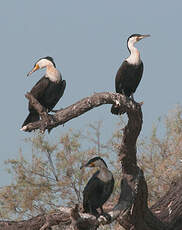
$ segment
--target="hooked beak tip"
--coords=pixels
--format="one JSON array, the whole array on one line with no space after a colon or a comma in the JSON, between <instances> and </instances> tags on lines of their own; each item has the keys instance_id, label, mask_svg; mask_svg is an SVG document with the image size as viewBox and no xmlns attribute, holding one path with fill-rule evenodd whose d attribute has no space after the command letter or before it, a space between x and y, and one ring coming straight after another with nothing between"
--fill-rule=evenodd
<instances>
[{"instance_id":1,"label":"hooked beak tip","mask_svg":"<svg viewBox=\"0 0 182 230\"><path fill-rule=\"evenodd\" d=\"M145 34L147 35L141 35L138 39L138 41L142 40L144 38L152 36L149 34Z\"/></svg>"},{"instance_id":2,"label":"hooked beak tip","mask_svg":"<svg viewBox=\"0 0 182 230\"><path fill-rule=\"evenodd\" d=\"M84 164L82 165L81 165L80 169L82 169L88 165Z\"/></svg>"},{"instance_id":3,"label":"hooked beak tip","mask_svg":"<svg viewBox=\"0 0 182 230\"><path fill-rule=\"evenodd\" d=\"M28 76L32 74L34 72L40 68L39 65L37 65L26 75Z\"/></svg>"},{"instance_id":4,"label":"hooked beak tip","mask_svg":"<svg viewBox=\"0 0 182 230\"><path fill-rule=\"evenodd\" d=\"M33 73L35 71L31 70L33 71L30 71L27 75L27 77Z\"/></svg>"},{"instance_id":5,"label":"hooked beak tip","mask_svg":"<svg viewBox=\"0 0 182 230\"><path fill-rule=\"evenodd\" d=\"M143 35L143 39L144 38L152 36L149 34L145 34L147 35Z\"/></svg>"}]
</instances>

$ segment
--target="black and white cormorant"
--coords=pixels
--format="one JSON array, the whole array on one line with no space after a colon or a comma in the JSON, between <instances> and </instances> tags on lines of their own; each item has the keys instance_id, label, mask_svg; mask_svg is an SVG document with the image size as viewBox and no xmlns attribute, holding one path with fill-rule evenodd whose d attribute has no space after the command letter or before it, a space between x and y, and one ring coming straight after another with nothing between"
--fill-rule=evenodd
<instances>
[{"instance_id":1,"label":"black and white cormorant","mask_svg":"<svg viewBox=\"0 0 182 230\"><path fill-rule=\"evenodd\" d=\"M130 56L124 60L124 61L120 67L116 75L115 82L115 88L117 93L119 93L123 94L128 97L131 97L134 101L133 95L141 80L143 72L143 63L140 57L140 54L138 50L134 45L134 44L142 39L151 36L149 35L133 34L128 38L127 42L127 46L130 53ZM111 113L115 114L119 114L119 108L117 105L113 105L111 109Z\"/></svg>"},{"instance_id":2,"label":"black and white cormorant","mask_svg":"<svg viewBox=\"0 0 182 230\"><path fill-rule=\"evenodd\" d=\"M107 165L103 159L99 157L95 157L87 162L85 165L81 166L81 168L86 167L97 167L100 169L99 170L95 172L88 182L84 189L83 194L83 204L84 212L92 214L96 216L97 217L99 217L99 215L103 215L109 218L109 214L104 213L102 206L109 198L113 190L114 186L114 180L113 176L111 172L108 168ZM101 213L99 214L97 210L99 207L101 211Z\"/></svg>"},{"instance_id":3,"label":"black and white cormorant","mask_svg":"<svg viewBox=\"0 0 182 230\"><path fill-rule=\"evenodd\" d=\"M64 92L66 85L66 81L61 79L63 78L62 77L60 73L56 68L55 62L54 61L52 57L47 56L38 60L35 64L33 68L27 75L28 76L34 72L39 69L46 68L46 72L44 76L37 82L30 92L39 102L42 106L46 108L48 112L50 112L58 102L59 100L62 96ZM39 115L36 110L32 107L30 103L29 104L29 114L21 127L25 127L28 123L34 122L40 120Z\"/></svg>"}]
</instances>

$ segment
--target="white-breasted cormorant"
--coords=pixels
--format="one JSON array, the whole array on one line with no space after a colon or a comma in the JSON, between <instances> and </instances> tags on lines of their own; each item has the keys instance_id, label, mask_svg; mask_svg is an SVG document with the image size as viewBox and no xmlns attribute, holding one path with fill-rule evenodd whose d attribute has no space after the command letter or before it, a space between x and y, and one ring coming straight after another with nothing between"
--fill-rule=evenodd
<instances>
[{"instance_id":1,"label":"white-breasted cormorant","mask_svg":"<svg viewBox=\"0 0 182 230\"><path fill-rule=\"evenodd\" d=\"M128 38L127 42L127 46L130 53L130 56L124 60L124 61L120 67L116 75L115 82L115 88L117 93L119 93L123 94L128 97L131 97L134 101L133 95L141 80L143 72L143 63L140 57L140 54L138 50L134 45L137 42L146 37L149 37L150 35L133 34ZM115 114L119 114L119 109L118 105L113 105L111 109L111 113Z\"/></svg>"},{"instance_id":2,"label":"white-breasted cormorant","mask_svg":"<svg viewBox=\"0 0 182 230\"><path fill-rule=\"evenodd\" d=\"M37 82L30 92L39 102L42 106L46 108L49 113L54 107L62 96L64 92L66 85L66 81L61 79L63 78L62 77L60 73L56 68L55 62L54 61L52 57L47 56L38 60L35 64L34 67L27 75L28 76L34 72L39 69L46 68L46 72L44 76ZM23 124L22 127L26 126L29 123L34 122L40 120L39 115L35 109L34 109L30 103L29 104L29 114Z\"/></svg>"},{"instance_id":3,"label":"white-breasted cormorant","mask_svg":"<svg viewBox=\"0 0 182 230\"><path fill-rule=\"evenodd\" d=\"M102 207L104 203L108 200L113 190L114 186L114 179L112 174L109 170L106 163L105 162L102 158L98 157L94 157L94 158L90 160L84 165L80 168L87 167L97 167L100 169L99 170L95 172L88 182L84 189L83 194L83 204L84 212L92 214L96 216L97 217L102 214L103 215L109 218L110 216L104 212ZM101 211L101 213L99 214L97 210L99 207Z\"/></svg>"}]
</instances>

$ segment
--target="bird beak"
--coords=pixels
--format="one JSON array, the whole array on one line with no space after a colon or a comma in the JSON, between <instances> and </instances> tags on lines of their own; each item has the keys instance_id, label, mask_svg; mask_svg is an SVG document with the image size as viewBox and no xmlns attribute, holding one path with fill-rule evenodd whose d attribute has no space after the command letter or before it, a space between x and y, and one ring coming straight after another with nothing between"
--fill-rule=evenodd
<instances>
[{"instance_id":1,"label":"bird beak","mask_svg":"<svg viewBox=\"0 0 182 230\"><path fill-rule=\"evenodd\" d=\"M34 68L27 74L27 76L31 75L31 74L40 68L38 64L36 64Z\"/></svg>"},{"instance_id":2,"label":"bird beak","mask_svg":"<svg viewBox=\"0 0 182 230\"><path fill-rule=\"evenodd\" d=\"M80 169L84 168L85 167L94 167L94 165L95 167L94 162L93 162L89 164L88 163L81 166Z\"/></svg>"},{"instance_id":3,"label":"bird beak","mask_svg":"<svg viewBox=\"0 0 182 230\"><path fill-rule=\"evenodd\" d=\"M144 35L140 35L142 36L138 37L138 41L144 38L149 37L151 36L148 34Z\"/></svg>"},{"instance_id":4,"label":"bird beak","mask_svg":"<svg viewBox=\"0 0 182 230\"><path fill-rule=\"evenodd\" d=\"M84 165L83 165L79 168L82 169L86 166Z\"/></svg>"}]
</instances>

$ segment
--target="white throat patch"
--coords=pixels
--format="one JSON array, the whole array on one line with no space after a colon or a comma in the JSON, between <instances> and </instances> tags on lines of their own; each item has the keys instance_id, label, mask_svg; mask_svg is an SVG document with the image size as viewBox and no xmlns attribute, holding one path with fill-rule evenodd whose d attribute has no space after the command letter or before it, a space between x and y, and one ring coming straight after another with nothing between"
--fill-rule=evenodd
<instances>
[{"instance_id":1,"label":"white throat patch","mask_svg":"<svg viewBox=\"0 0 182 230\"><path fill-rule=\"evenodd\" d=\"M136 65L140 64L141 62L139 51L137 50L139 52L132 52L129 57L125 59L129 64Z\"/></svg>"},{"instance_id":2,"label":"white throat patch","mask_svg":"<svg viewBox=\"0 0 182 230\"><path fill-rule=\"evenodd\" d=\"M112 179L112 173L106 168L101 168L99 174L97 176L101 181L106 182L107 182Z\"/></svg>"},{"instance_id":3,"label":"white throat patch","mask_svg":"<svg viewBox=\"0 0 182 230\"><path fill-rule=\"evenodd\" d=\"M131 39L130 41L129 39L128 46L128 47L131 53L129 57L125 59L129 64L131 64L136 65L141 63L140 54L137 48L135 46L134 48L134 43L135 45L136 41L135 39Z\"/></svg>"},{"instance_id":4,"label":"white throat patch","mask_svg":"<svg viewBox=\"0 0 182 230\"><path fill-rule=\"evenodd\" d=\"M52 66L47 66L46 71L45 77L49 78L49 80L53 82L57 82L58 83L61 79L61 75L59 71L55 68Z\"/></svg>"}]
</instances>

